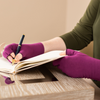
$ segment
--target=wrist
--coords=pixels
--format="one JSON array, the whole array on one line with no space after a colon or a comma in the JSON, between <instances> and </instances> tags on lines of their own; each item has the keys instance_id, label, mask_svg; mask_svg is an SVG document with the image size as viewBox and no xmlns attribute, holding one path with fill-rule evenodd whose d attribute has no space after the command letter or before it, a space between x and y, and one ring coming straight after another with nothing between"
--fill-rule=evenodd
<instances>
[{"instance_id":1,"label":"wrist","mask_svg":"<svg viewBox=\"0 0 100 100\"><path fill-rule=\"evenodd\" d=\"M66 47L64 42L60 37L56 37L47 41L43 41L42 43L44 46L44 52L46 52L54 50L66 50Z\"/></svg>"}]
</instances>

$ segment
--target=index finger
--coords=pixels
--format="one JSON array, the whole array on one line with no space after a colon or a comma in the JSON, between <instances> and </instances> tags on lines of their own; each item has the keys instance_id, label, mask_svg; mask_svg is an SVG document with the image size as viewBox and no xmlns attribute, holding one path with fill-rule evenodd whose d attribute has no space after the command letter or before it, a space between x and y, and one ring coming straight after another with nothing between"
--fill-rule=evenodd
<instances>
[{"instance_id":1,"label":"index finger","mask_svg":"<svg viewBox=\"0 0 100 100\"><path fill-rule=\"evenodd\" d=\"M22 59L22 55L23 54L19 53L15 56L15 61L18 62Z\"/></svg>"},{"instance_id":2,"label":"index finger","mask_svg":"<svg viewBox=\"0 0 100 100\"><path fill-rule=\"evenodd\" d=\"M15 57L15 55L13 51L7 58L11 63L12 61Z\"/></svg>"}]
</instances>

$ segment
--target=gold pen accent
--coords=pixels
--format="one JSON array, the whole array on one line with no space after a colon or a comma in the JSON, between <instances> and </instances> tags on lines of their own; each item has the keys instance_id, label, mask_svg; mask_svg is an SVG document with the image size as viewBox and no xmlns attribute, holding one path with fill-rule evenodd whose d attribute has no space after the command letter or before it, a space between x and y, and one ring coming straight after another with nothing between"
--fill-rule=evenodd
<instances>
[{"instance_id":1,"label":"gold pen accent","mask_svg":"<svg viewBox=\"0 0 100 100\"><path fill-rule=\"evenodd\" d=\"M13 58L12 64L13 66L15 62L15 58L14 60Z\"/></svg>"}]
</instances>

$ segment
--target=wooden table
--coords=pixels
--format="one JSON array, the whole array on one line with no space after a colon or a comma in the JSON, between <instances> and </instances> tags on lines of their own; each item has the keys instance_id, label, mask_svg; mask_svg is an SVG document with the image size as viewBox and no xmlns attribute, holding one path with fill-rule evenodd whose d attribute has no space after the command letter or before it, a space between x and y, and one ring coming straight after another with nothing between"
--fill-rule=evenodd
<instances>
[{"instance_id":1,"label":"wooden table","mask_svg":"<svg viewBox=\"0 0 100 100\"><path fill-rule=\"evenodd\" d=\"M94 100L94 88L87 83L87 82L82 79L77 78L73 78L69 77L63 73L55 67L50 63L46 64L45 64L32 69L27 70L29 71L24 71L12 77L15 81L15 83L8 85L1 83L0 92L0 100ZM26 73L28 74L25 74Z\"/></svg>"}]
</instances>

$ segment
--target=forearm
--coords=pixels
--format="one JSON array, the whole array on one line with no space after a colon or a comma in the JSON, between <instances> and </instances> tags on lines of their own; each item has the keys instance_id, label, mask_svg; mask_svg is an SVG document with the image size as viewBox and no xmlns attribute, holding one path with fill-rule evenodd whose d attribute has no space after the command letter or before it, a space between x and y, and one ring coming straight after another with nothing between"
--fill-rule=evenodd
<instances>
[{"instance_id":1,"label":"forearm","mask_svg":"<svg viewBox=\"0 0 100 100\"><path fill-rule=\"evenodd\" d=\"M63 38L57 37L54 38L46 41L43 41L42 43L44 46L44 52L46 52L54 50L65 50L66 48L66 46L63 40L61 39Z\"/></svg>"}]
</instances>

